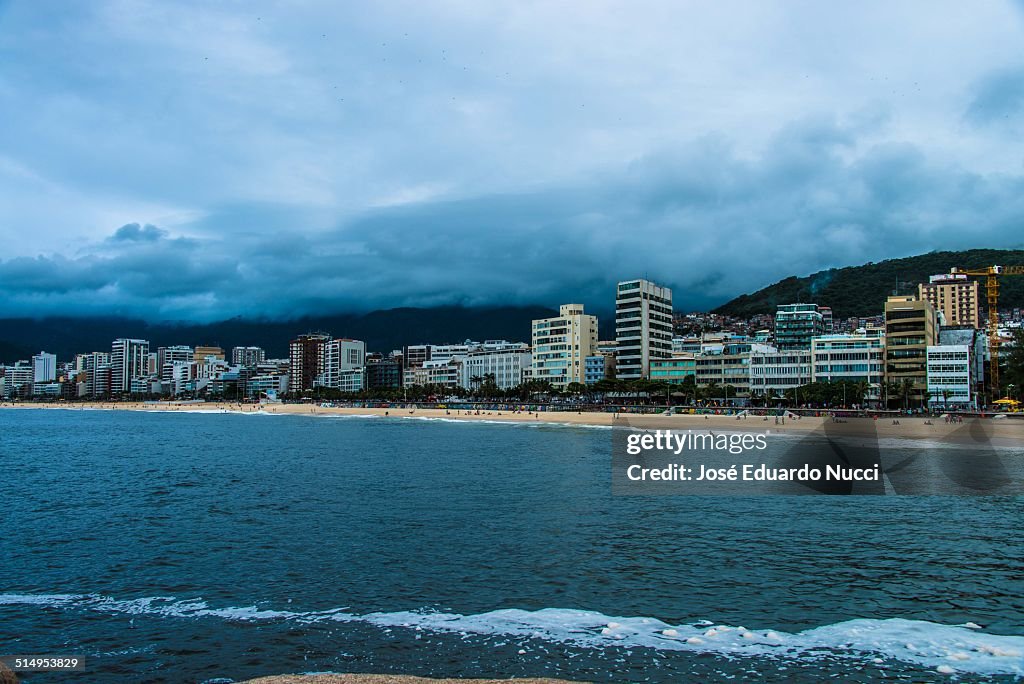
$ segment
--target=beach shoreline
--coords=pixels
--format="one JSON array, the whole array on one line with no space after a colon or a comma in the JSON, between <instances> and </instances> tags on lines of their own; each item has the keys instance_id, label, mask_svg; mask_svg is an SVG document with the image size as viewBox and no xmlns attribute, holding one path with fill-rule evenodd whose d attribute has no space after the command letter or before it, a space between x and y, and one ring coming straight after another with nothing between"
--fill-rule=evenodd
<instances>
[{"instance_id":1,"label":"beach shoreline","mask_svg":"<svg viewBox=\"0 0 1024 684\"><path fill-rule=\"evenodd\" d=\"M223 413L309 416L343 416L391 419L406 418L588 427L706 431L759 432L769 431L773 434L798 436L827 431L829 436L869 437L900 440L956 443L977 440L968 438L965 428L974 420L992 445L1003 447L1024 446L1024 420L980 418L967 418L964 423L947 423L940 419L919 416L885 417L850 416L835 424L829 415L778 418L771 416L698 413L651 414L561 410L553 411L408 407L397 405L386 407L331 406L303 403L250 404L233 402L169 402L1 402L0 409L108 410L174 413Z\"/></svg>"}]
</instances>

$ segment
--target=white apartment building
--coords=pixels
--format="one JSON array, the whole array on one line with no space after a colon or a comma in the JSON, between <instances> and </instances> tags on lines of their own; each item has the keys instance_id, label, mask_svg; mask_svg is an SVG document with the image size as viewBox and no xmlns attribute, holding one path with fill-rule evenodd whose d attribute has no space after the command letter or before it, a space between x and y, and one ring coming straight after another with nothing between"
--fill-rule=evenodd
<instances>
[{"instance_id":1,"label":"white apartment building","mask_svg":"<svg viewBox=\"0 0 1024 684\"><path fill-rule=\"evenodd\" d=\"M532 355L529 346L524 343L506 343L497 348L484 348L469 352L461 361L459 385L469 390L477 387L487 375L493 375L498 388L505 390L522 384L525 372L531 367ZM480 377L480 381L473 380Z\"/></svg>"},{"instance_id":2,"label":"white apartment building","mask_svg":"<svg viewBox=\"0 0 1024 684\"><path fill-rule=\"evenodd\" d=\"M162 382L170 382L174 364L179 363L191 363L193 360L193 349L188 346L182 346L159 347L157 351L157 359L156 364L158 373Z\"/></svg>"},{"instance_id":3,"label":"white apartment building","mask_svg":"<svg viewBox=\"0 0 1024 684\"><path fill-rule=\"evenodd\" d=\"M119 338L112 343L111 362L111 393L116 394L149 392L148 388L149 342L145 340L135 339Z\"/></svg>"},{"instance_id":4,"label":"white apartment building","mask_svg":"<svg viewBox=\"0 0 1024 684\"><path fill-rule=\"evenodd\" d=\"M365 342L346 338L340 338L326 341L324 351L324 372L316 384L333 389L342 389L342 374L352 370L361 369L365 367L366 347ZM345 382L347 386L351 386L352 382L347 375ZM357 390L344 390L348 391L359 391Z\"/></svg>"},{"instance_id":5,"label":"white apartment building","mask_svg":"<svg viewBox=\"0 0 1024 684\"><path fill-rule=\"evenodd\" d=\"M953 408L977 408L976 396L973 390L974 384L972 349L970 345L933 345L927 347L927 390L929 394L929 406L934 409Z\"/></svg>"},{"instance_id":6,"label":"white apartment building","mask_svg":"<svg viewBox=\"0 0 1024 684\"><path fill-rule=\"evenodd\" d=\"M250 378L246 384L246 392L249 397L261 397L265 395L272 397L282 395L287 393L289 389L289 374L274 374L258 375Z\"/></svg>"},{"instance_id":7,"label":"white apartment building","mask_svg":"<svg viewBox=\"0 0 1024 684\"><path fill-rule=\"evenodd\" d=\"M616 294L616 377L625 380L649 377L650 360L668 358L672 352L673 323L672 292L670 288L662 287L644 279L618 282Z\"/></svg>"},{"instance_id":8,"label":"white apartment building","mask_svg":"<svg viewBox=\"0 0 1024 684\"><path fill-rule=\"evenodd\" d=\"M811 340L811 352L813 360L813 382L834 382L867 383L870 388L865 398L872 401L880 400L885 370L885 338L883 330L866 330L862 329L852 334L836 334L819 336Z\"/></svg>"},{"instance_id":9,"label":"white apartment building","mask_svg":"<svg viewBox=\"0 0 1024 684\"><path fill-rule=\"evenodd\" d=\"M92 397L105 395L109 390L107 381L109 374L110 354L105 352L90 352L76 355L74 365L76 374L77 394L81 397L87 396Z\"/></svg>"},{"instance_id":10,"label":"white apartment building","mask_svg":"<svg viewBox=\"0 0 1024 684\"><path fill-rule=\"evenodd\" d=\"M793 349L780 351L773 348L768 350L762 349L751 352L749 363L751 397L770 395L781 396L788 390L812 383L812 354L810 350Z\"/></svg>"},{"instance_id":11,"label":"white apartment building","mask_svg":"<svg viewBox=\"0 0 1024 684\"><path fill-rule=\"evenodd\" d=\"M530 377L535 380L549 382L559 390L571 383L585 384L585 358L595 354L598 340L598 321L596 316L585 314L583 304L567 304L560 306L558 317L533 320L532 325L532 356L530 368Z\"/></svg>"},{"instance_id":12,"label":"white apartment building","mask_svg":"<svg viewBox=\"0 0 1024 684\"><path fill-rule=\"evenodd\" d=\"M48 383L56 380L56 355L43 351L32 357L33 383Z\"/></svg>"},{"instance_id":13,"label":"white apartment building","mask_svg":"<svg viewBox=\"0 0 1024 684\"><path fill-rule=\"evenodd\" d=\"M5 367L5 374L3 392L5 398L15 397L24 386L33 384L34 372L31 364L27 361L18 361L12 366Z\"/></svg>"},{"instance_id":14,"label":"white apartment building","mask_svg":"<svg viewBox=\"0 0 1024 684\"><path fill-rule=\"evenodd\" d=\"M418 385L422 386L429 385L434 385L446 387L456 387L460 385L462 359L452 358L454 359L432 359L406 373L403 377L407 378L406 386Z\"/></svg>"}]
</instances>

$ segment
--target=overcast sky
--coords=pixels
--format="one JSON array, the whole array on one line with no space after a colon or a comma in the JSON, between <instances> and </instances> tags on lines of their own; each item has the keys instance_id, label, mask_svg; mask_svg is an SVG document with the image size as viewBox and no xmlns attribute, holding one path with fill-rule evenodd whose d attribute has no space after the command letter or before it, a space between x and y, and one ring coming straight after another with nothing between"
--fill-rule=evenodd
<instances>
[{"instance_id":1,"label":"overcast sky","mask_svg":"<svg viewBox=\"0 0 1024 684\"><path fill-rule=\"evenodd\" d=\"M547 304L577 300L604 309L612 306L614 281L645 275L673 286L678 310L710 306L792 274L949 248L1021 247L1024 237L1024 4L1011 2L519 2L176 2L0 1L0 315L118 313L156 319L211 320L240 315L280 316L440 304Z\"/></svg>"}]
</instances>

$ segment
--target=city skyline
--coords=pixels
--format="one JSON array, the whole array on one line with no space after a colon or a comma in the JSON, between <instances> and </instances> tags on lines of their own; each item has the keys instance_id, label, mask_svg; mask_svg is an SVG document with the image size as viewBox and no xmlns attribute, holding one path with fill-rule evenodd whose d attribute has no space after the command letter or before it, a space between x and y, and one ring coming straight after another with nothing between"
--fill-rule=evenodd
<instances>
[{"instance_id":1,"label":"city skyline","mask_svg":"<svg viewBox=\"0 0 1024 684\"><path fill-rule=\"evenodd\" d=\"M870 3L844 7L763 3L729 6L588 4L532 7L392 3L363 9L311 3L296 11L241 4L101 2L49 11L39 3L0 3L4 64L0 71L0 103L7 114L0 149L0 316L115 314L190 321L368 310L396 306L532 304L598 300L623 275L642 274L672 287L681 308L702 309L791 274L942 249L1018 246L1024 179L1017 145L1024 102L1024 4L1009 2L976 6Z\"/></svg>"}]
</instances>

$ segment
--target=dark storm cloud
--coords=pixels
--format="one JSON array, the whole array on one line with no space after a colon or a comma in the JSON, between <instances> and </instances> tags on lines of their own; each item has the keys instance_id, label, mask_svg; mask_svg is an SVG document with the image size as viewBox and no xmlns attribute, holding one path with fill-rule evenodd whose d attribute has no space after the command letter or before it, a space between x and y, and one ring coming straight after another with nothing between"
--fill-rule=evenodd
<instances>
[{"instance_id":1,"label":"dark storm cloud","mask_svg":"<svg viewBox=\"0 0 1024 684\"><path fill-rule=\"evenodd\" d=\"M977 85L974 97L966 111L966 118L972 123L979 125L1010 123L1020 126L1020 117L1024 116L1024 67L1006 70L1001 70L986 77Z\"/></svg>"},{"instance_id":2,"label":"dark storm cloud","mask_svg":"<svg viewBox=\"0 0 1024 684\"><path fill-rule=\"evenodd\" d=\"M522 193L418 203L374 210L332 229L312 233L297 229L274 234L235 232L221 239L173 238L156 227L126 226L72 260L61 257L18 258L0 262L2 314L110 310L157 318L217 318L237 315L286 317L312 313L412 305L584 302L595 308L611 308L615 281L644 275L673 285L680 308L707 306L788 275L933 250L978 246L1018 246L1024 207L1024 178L1002 174L985 176L935 162L914 145L866 142L871 133L827 119L811 119L783 128L755 160L739 155L724 138L706 138L643 158L594 182Z\"/></svg>"}]
</instances>

